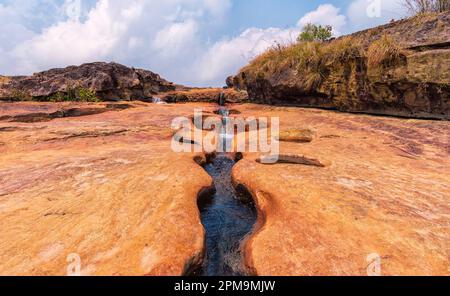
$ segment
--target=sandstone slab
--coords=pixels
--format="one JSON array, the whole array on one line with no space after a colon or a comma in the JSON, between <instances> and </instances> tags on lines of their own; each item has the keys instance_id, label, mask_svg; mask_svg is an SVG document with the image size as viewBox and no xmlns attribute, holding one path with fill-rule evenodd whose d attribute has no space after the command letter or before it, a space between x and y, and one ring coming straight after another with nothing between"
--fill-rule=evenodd
<instances>
[{"instance_id":1,"label":"sandstone slab","mask_svg":"<svg viewBox=\"0 0 450 296\"><path fill-rule=\"evenodd\" d=\"M31 123L0 121L0 219L2 223L0 230L0 275L66 275L74 256L79 256L82 275L180 275L191 265L203 257L204 231L200 221L197 205L197 195L200 190L211 185L212 180L193 160L194 154L180 154L170 151L171 132L170 122L176 116L192 114L194 106L187 105L179 106L133 103L132 107L125 110L113 109L103 113L76 117L58 118L48 121ZM0 103L0 115L12 115L42 112L53 112L61 108L104 108L105 104L66 103L59 105L48 103Z\"/></svg>"},{"instance_id":2,"label":"sandstone slab","mask_svg":"<svg viewBox=\"0 0 450 296\"><path fill-rule=\"evenodd\" d=\"M317 137L310 143L280 142L282 155L302 155L328 164L324 167L296 164L283 164L265 165L257 162L259 154L244 154L244 158L234 167L233 178L235 183L244 185L252 192L260 212L258 225L245 247L247 264L257 275L367 275L375 253L381 259L381 275L450 275L450 188L449 183L450 155L450 123L446 121L407 120L394 118L347 114L323 110L246 105L233 107L241 112L241 116L280 116L281 128L314 129Z\"/></svg>"}]
</instances>

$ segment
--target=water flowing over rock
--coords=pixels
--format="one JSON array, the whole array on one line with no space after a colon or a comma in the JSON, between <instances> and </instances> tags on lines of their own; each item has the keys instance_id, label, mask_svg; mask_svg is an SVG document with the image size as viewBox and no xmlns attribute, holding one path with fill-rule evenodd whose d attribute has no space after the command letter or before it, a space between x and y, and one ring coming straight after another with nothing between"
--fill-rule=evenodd
<instances>
[{"instance_id":1,"label":"water flowing over rock","mask_svg":"<svg viewBox=\"0 0 450 296\"><path fill-rule=\"evenodd\" d=\"M194 108L204 108L205 113L214 116L218 105L203 103L169 104L163 105L143 102L117 103L86 103L0 102L0 116L9 120L0 120L0 275L66 275L69 256L80 255L81 275L183 275L192 266L200 266L205 258L205 231L201 223L197 201L198 192L211 187L213 179L197 164L208 165L215 157L203 153L175 153L170 149L173 132L171 125L172 119L181 116L189 118ZM243 243L240 251L251 274L262 275L367 275L367 255L374 253L380 254L383 275L448 275L449 260L448 256L450 197L448 182L450 121L412 120L341 113L324 110L242 104L231 106L236 116L248 117L257 116L282 118L280 131L311 130L316 134L311 142L280 141L280 162L270 165L257 163L260 153L242 153L232 171L232 181L238 193L247 187L252 194L259 212L257 226ZM36 114L53 114L59 110L71 115L44 121L20 122L10 119L31 118Z\"/></svg>"}]
</instances>

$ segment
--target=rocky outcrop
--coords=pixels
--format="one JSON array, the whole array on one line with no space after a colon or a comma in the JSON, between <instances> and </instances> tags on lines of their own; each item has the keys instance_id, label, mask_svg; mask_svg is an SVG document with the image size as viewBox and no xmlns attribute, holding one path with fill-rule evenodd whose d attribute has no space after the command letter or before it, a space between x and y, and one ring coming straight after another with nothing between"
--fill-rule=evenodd
<instances>
[{"instance_id":1,"label":"rocky outcrop","mask_svg":"<svg viewBox=\"0 0 450 296\"><path fill-rule=\"evenodd\" d=\"M322 107L346 111L405 116L407 117L450 118L450 12L437 15L420 16L360 32L325 43L316 48L306 48L303 52L310 56L305 61L299 62L303 57L295 56L296 45L286 49L274 50L266 56L267 61L255 60L237 75L227 79L227 84L238 89L247 89L251 101L259 103L278 104L291 104L310 107ZM310 61L320 55L325 56L314 64ZM271 71L271 66L277 69Z\"/></svg>"},{"instance_id":2,"label":"rocky outcrop","mask_svg":"<svg viewBox=\"0 0 450 296\"><path fill-rule=\"evenodd\" d=\"M57 96L65 97L71 96L75 99L80 96L80 91L94 92L91 94L102 100L134 100L147 99L160 92L172 91L177 88L174 84L163 79L157 74L146 70L130 68L116 63L108 63L98 62L58 69L53 69L28 76L12 77L0 77L0 99L43 100L50 100L57 99Z\"/></svg>"},{"instance_id":3,"label":"rocky outcrop","mask_svg":"<svg viewBox=\"0 0 450 296\"><path fill-rule=\"evenodd\" d=\"M248 96L246 91L240 91L233 89L209 88L193 88L191 89L187 89L176 91L170 92L161 96L162 100L169 103L198 102L218 103L220 96L223 95L225 102L230 103L243 103L248 101Z\"/></svg>"}]
</instances>

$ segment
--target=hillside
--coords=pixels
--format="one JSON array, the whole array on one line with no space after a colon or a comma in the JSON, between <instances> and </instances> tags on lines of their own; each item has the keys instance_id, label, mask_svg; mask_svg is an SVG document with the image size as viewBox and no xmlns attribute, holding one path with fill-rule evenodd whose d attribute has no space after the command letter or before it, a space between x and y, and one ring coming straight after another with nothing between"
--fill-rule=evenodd
<instances>
[{"instance_id":1,"label":"hillside","mask_svg":"<svg viewBox=\"0 0 450 296\"><path fill-rule=\"evenodd\" d=\"M227 79L228 86L247 90L251 101L259 103L278 104L291 104L300 106L329 108L344 111L406 116L411 117L450 118L450 11L437 15L424 15L359 32L323 43L315 42L306 42L272 48L255 59L235 76Z\"/></svg>"}]
</instances>

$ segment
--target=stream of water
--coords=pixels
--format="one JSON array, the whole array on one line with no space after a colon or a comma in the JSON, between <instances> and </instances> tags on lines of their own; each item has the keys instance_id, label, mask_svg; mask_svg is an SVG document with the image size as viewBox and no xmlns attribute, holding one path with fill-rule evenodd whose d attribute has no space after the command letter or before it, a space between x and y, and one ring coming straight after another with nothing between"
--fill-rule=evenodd
<instances>
[{"instance_id":1,"label":"stream of water","mask_svg":"<svg viewBox=\"0 0 450 296\"><path fill-rule=\"evenodd\" d=\"M241 190L238 191L233 187L231 175L232 169L236 162L228 153L219 153L212 161L203 167L213 179L215 188L215 193L211 196L199 202L199 208L201 212L201 219L206 231L206 256L202 267L193 273L196 275L211 276L242 276L248 274L244 266L241 251L241 243L252 230L257 218L257 212L252 199L248 192ZM223 128L221 136L225 148L229 144L227 139L230 138ZM228 109L222 108L218 110L222 116L225 123L228 116Z\"/></svg>"}]
</instances>

